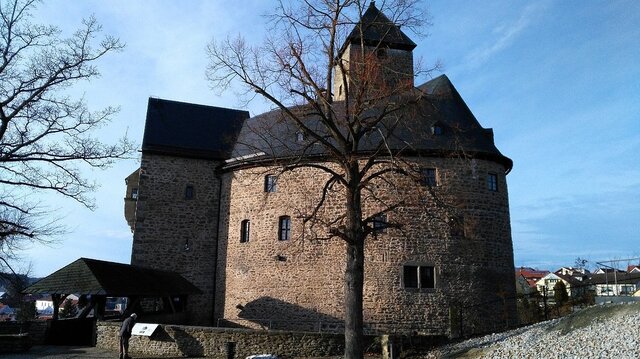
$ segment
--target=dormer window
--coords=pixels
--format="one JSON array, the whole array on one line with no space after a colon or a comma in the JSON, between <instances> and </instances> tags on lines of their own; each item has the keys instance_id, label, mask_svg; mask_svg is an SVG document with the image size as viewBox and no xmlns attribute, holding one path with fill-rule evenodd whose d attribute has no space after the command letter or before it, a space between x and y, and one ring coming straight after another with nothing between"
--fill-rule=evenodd
<instances>
[{"instance_id":1,"label":"dormer window","mask_svg":"<svg viewBox=\"0 0 640 359\"><path fill-rule=\"evenodd\" d=\"M138 197L138 188L133 188L131 191L131 198L133 199L137 199Z\"/></svg>"},{"instance_id":2,"label":"dormer window","mask_svg":"<svg viewBox=\"0 0 640 359\"><path fill-rule=\"evenodd\" d=\"M298 131L296 134L296 140L299 144L300 143L305 141L305 135L303 131Z\"/></svg>"},{"instance_id":3,"label":"dormer window","mask_svg":"<svg viewBox=\"0 0 640 359\"><path fill-rule=\"evenodd\" d=\"M443 134L443 129L441 125L439 124L434 124L431 128L432 135L437 136L439 136Z\"/></svg>"},{"instance_id":4,"label":"dormer window","mask_svg":"<svg viewBox=\"0 0 640 359\"><path fill-rule=\"evenodd\" d=\"M376 51L376 57L379 59L385 59L387 56L387 49L385 48L378 48Z\"/></svg>"}]
</instances>

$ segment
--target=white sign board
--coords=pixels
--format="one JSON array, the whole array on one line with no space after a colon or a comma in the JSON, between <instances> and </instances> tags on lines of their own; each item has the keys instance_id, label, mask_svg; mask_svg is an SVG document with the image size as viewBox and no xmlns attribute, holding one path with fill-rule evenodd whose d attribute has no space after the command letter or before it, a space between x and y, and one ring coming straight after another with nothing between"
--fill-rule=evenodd
<instances>
[{"instance_id":1,"label":"white sign board","mask_svg":"<svg viewBox=\"0 0 640 359\"><path fill-rule=\"evenodd\" d=\"M158 324L140 323L136 323L133 328L132 330L132 334L135 335L147 336L151 336L158 326Z\"/></svg>"}]
</instances>

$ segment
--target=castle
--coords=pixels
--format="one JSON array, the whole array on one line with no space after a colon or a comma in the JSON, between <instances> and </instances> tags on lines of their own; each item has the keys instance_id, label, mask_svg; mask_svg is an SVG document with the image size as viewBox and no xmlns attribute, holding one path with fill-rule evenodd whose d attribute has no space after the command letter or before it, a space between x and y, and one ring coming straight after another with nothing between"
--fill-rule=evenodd
<instances>
[{"instance_id":1,"label":"castle","mask_svg":"<svg viewBox=\"0 0 640 359\"><path fill-rule=\"evenodd\" d=\"M264 124L273 124L279 140L291 145L308 140L297 129L280 126L278 110L252 117L245 111L149 98L140 167L126 179L125 216L133 232L131 264L179 272L203 292L188 299L189 323L201 325L231 324L286 329L312 330L338 328L344 317L344 290L345 246L340 240L318 240L303 219L326 183L323 175L309 166L281 173L276 162L288 154L259 142ZM376 8L371 5L360 21L365 30L358 37L352 33L339 53L347 65L361 45L391 66L383 75L395 84L407 84L407 90L420 95L418 102L412 105L412 116L420 126L388 144L393 148L412 141L411 151L402 151L404 161L424 174L422 180L399 179L394 185L380 184L377 195L402 198L404 205L387 215L405 224L402 229L382 228L365 246L364 327L372 331L423 333L453 335L463 326L479 332L493 330L515 317L515 304L504 299L515 295L514 270L506 177L513 163L495 147L492 130L482 128L448 78L443 75L418 86L413 85L413 49L417 46ZM338 107L348 90L336 81L333 92ZM444 198L450 206L439 209L433 196ZM308 153L317 161L323 161L323 151Z\"/></svg>"}]
</instances>

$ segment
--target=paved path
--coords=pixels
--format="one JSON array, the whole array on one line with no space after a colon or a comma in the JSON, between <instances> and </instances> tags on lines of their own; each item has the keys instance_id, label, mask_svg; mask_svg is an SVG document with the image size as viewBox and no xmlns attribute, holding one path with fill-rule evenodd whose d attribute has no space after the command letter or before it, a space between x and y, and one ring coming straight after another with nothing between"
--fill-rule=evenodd
<instances>
[{"instance_id":1,"label":"paved path","mask_svg":"<svg viewBox=\"0 0 640 359\"><path fill-rule=\"evenodd\" d=\"M6 354L0 355L3 359L5 358L28 359L26 358L51 359L76 358L94 358L98 359L103 358L118 358L118 353L105 350L93 347L65 346L34 346L26 352L17 354Z\"/></svg>"},{"instance_id":2,"label":"paved path","mask_svg":"<svg viewBox=\"0 0 640 359\"><path fill-rule=\"evenodd\" d=\"M57 359L80 358L105 359L107 358L114 359L118 358L118 353L94 347L66 346L34 346L31 349L24 353L16 354L0 354L0 358L6 359ZM133 359L151 359L154 357L132 355Z\"/></svg>"}]
</instances>

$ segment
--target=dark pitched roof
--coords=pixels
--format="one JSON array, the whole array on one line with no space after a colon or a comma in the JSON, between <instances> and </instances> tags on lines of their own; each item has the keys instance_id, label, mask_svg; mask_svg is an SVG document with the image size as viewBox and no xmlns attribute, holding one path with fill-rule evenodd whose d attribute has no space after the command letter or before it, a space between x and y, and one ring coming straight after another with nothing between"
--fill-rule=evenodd
<instances>
[{"instance_id":1,"label":"dark pitched roof","mask_svg":"<svg viewBox=\"0 0 640 359\"><path fill-rule=\"evenodd\" d=\"M488 159L503 164L506 171L510 170L513 164L511 160L501 154L494 144L492 130L482 128L459 94L446 76L442 75L418 87L405 96L393 99L407 104L397 114L382 125L389 129L397 124L393 123L400 118L399 123L384 140L387 146L393 150L400 151L408 156L417 154L439 156L454 153L463 154L475 158ZM312 146L296 142L298 129L287 117L283 111L276 110L253 117L245 122L231 156L242 160L230 162L229 166L251 162L298 156L323 156L323 146ZM373 131L359 149L363 153L373 149L382 139L379 132ZM305 118L308 126L321 132L323 127L318 118L310 115ZM332 111L339 116L345 113L344 102L335 102ZM432 126L442 127L442 135L433 135ZM300 106L290 110L304 113L306 107Z\"/></svg>"},{"instance_id":2,"label":"dark pitched roof","mask_svg":"<svg viewBox=\"0 0 640 359\"><path fill-rule=\"evenodd\" d=\"M613 284L617 282L619 284L640 284L640 273L634 272L635 273L619 272L615 273L611 272L609 273L593 274L588 281L591 284Z\"/></svg>"},{"instance_id":3,"label":"dark pitched roof","mask_svg":"<svg viewBox=\"0 0 640 359\"><path fill-rule=\"evenodd\" d=\"M249 117L249 112L243 111L153 98L149 98L146 121L142 146L143 151L155 152L183 156L213 159L224 159L228 157L244 120Z\"/></svg>"},{"instance_id":4,"label":"dark pitched roof","mask_svg":"<svg viewBox=\"0 0 640 359\"><path fill-rule=\"evenodd\" d=\"M200 290L177 273L146 268L131 265L85 258L80 258L28 287L23 292L30 294L69 294L73 293L114 296L170 296L201 293Z\"/></svg>"},{"instance_id":5,"label":"dark pitched roof","mask_svg":"<svg viewBox=\"0 0 640 359\"><path fill-rule=\"evenodd\" d=\"M377 46L382 45L391 48L407 50L412 50L417 46L407 35L402 32L400 28L387 17L375 6L375 2L372 0L369 6L346 40L339 53L339 55L345 50L348 44L359 44L362 38L363 43L368 46Z\"/></svg>"}]
</instances>

